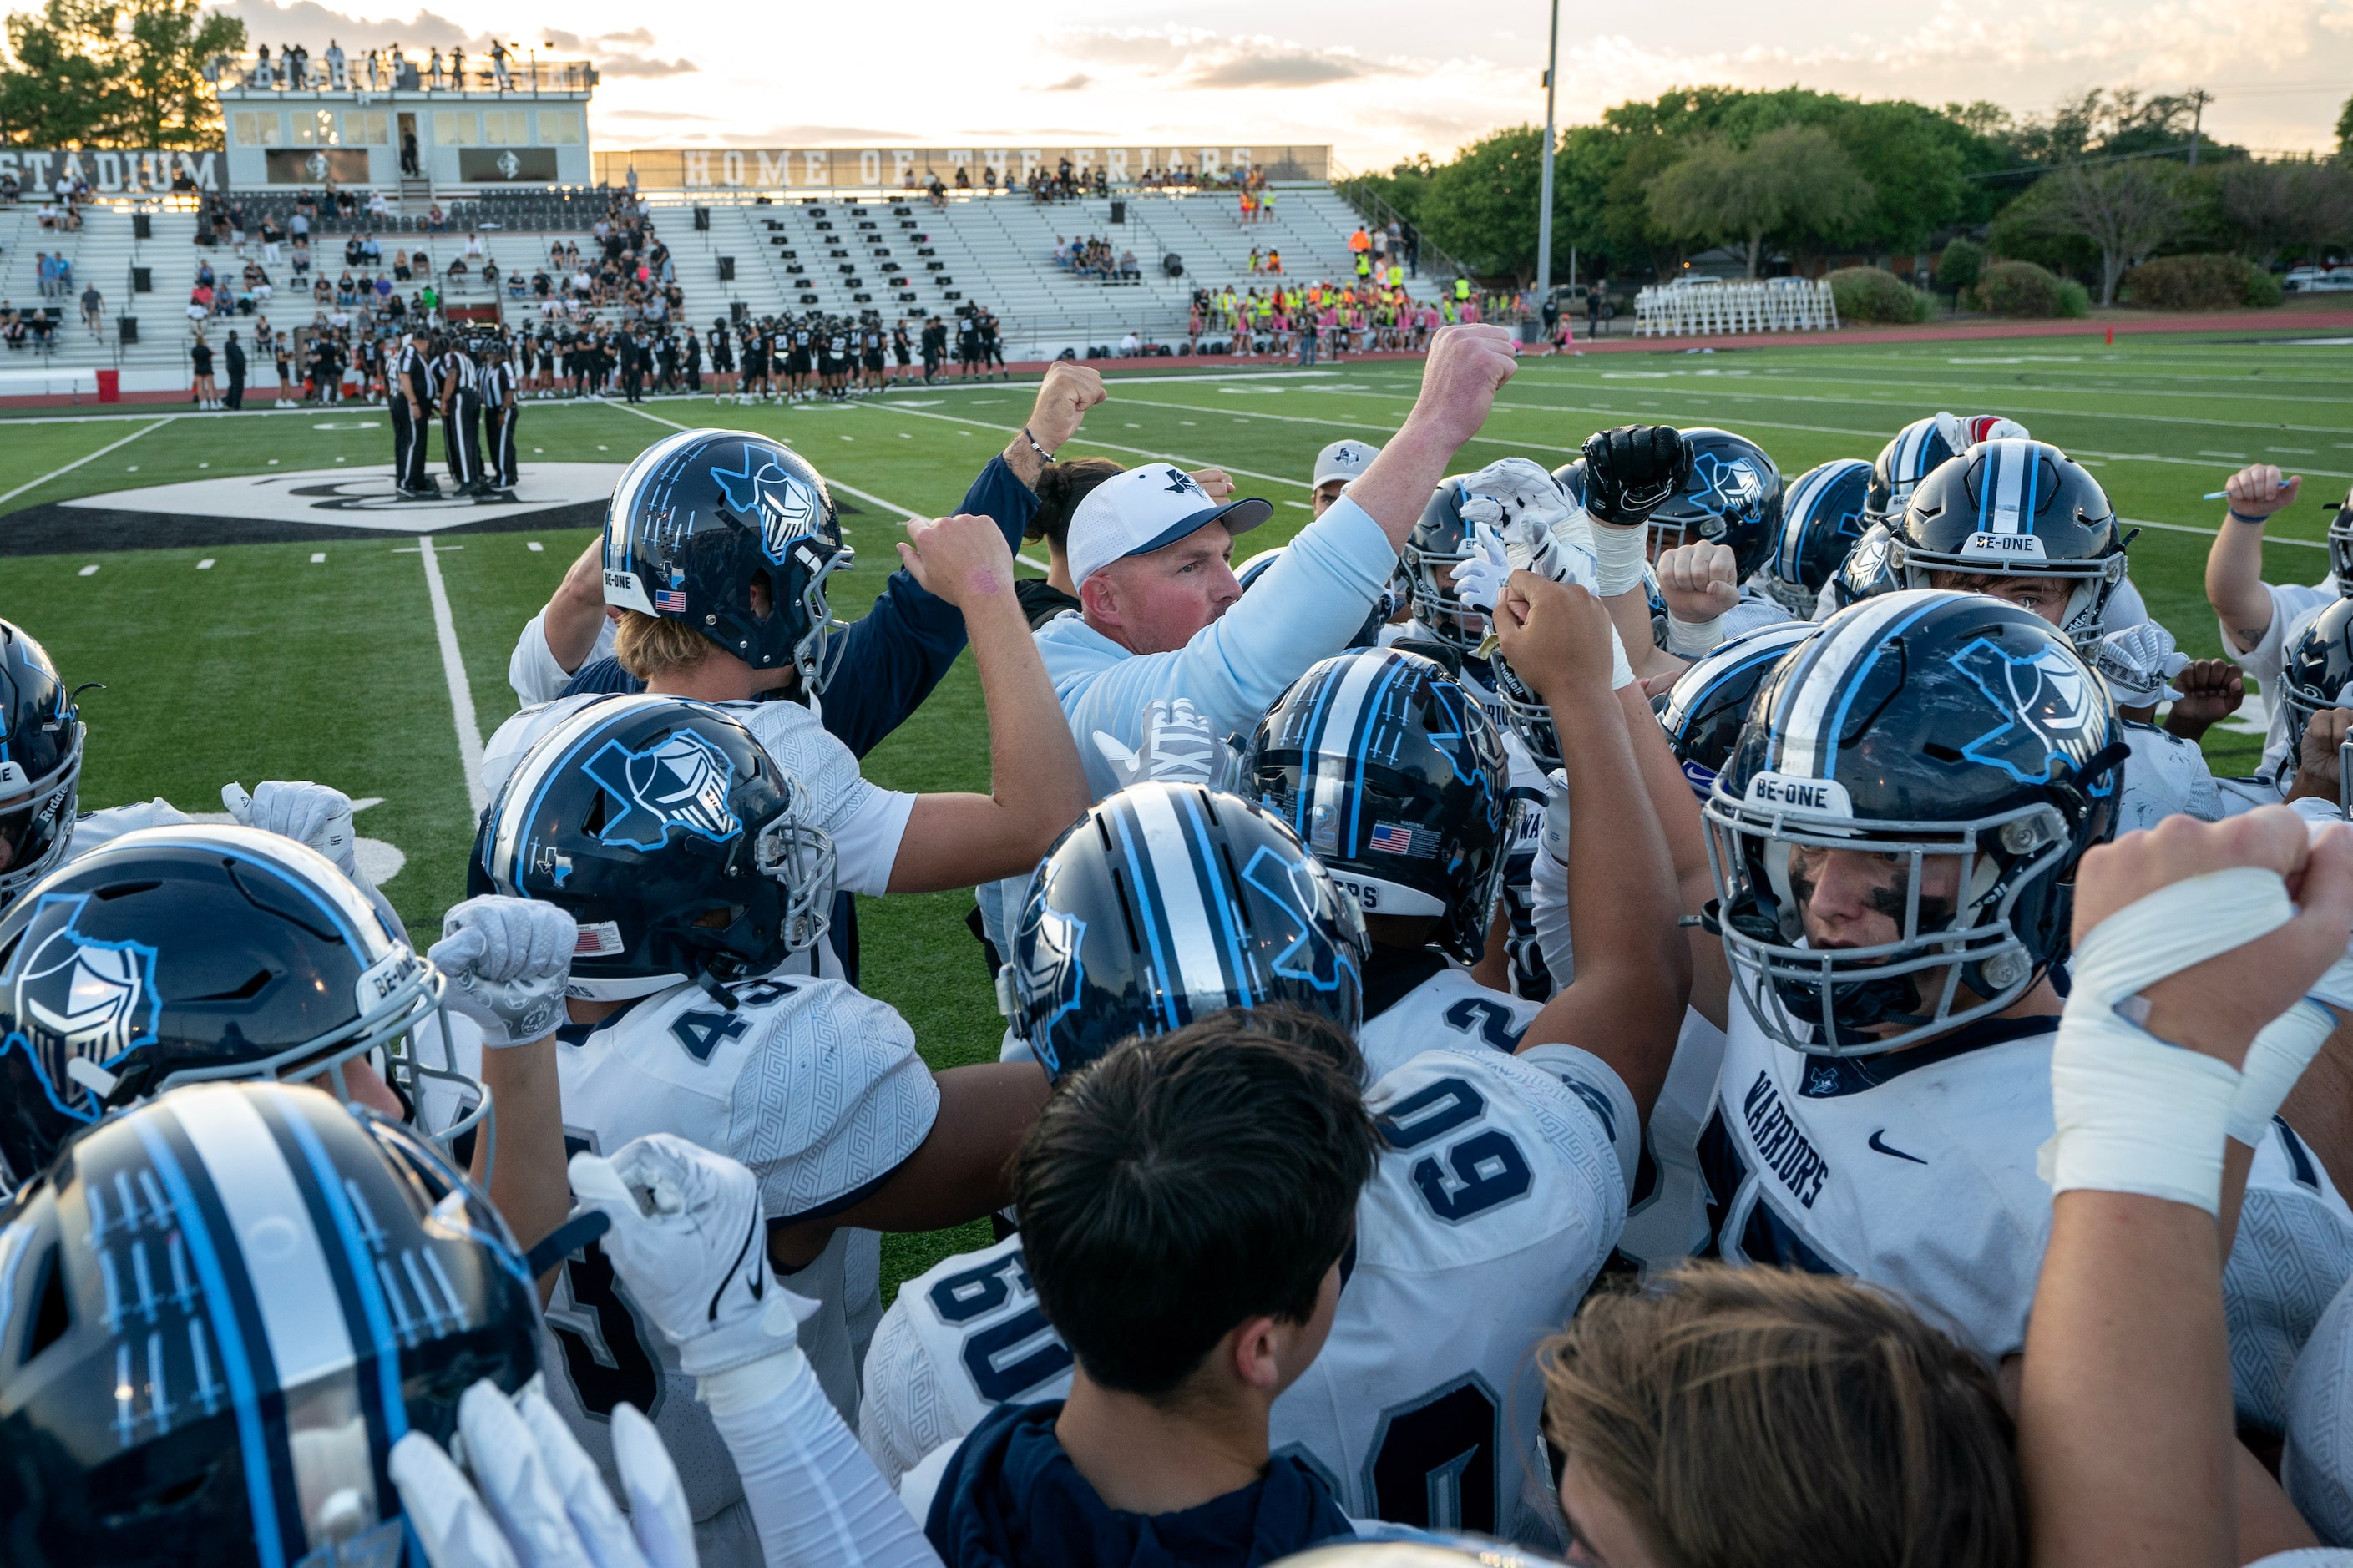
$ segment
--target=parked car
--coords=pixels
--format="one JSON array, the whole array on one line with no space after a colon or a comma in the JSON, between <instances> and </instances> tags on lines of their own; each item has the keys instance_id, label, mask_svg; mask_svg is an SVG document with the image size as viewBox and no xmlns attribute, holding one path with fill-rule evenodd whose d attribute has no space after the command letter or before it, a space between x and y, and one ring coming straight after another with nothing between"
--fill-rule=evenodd
<instances>
[{"instance_id":1,"label":"parked car","mask_svg":"<svg viewBox=\"0 0 2353 1568\"><path fill-rule=\"evenodd\" d=\"M2353 267L2327 268L2306 266L2288 270L2282 281L2283 292L2289 293L2353 291Z\"/></svg>"}]
</instances>

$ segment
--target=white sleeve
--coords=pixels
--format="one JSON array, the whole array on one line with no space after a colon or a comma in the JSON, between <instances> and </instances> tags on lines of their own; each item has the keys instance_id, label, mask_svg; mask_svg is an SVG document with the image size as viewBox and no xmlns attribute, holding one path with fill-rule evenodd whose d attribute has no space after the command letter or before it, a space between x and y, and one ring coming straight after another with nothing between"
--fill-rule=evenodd
<instances>
[{"instance_id":1,"label":"white sleeve","mask_svg":"<svg viewBox=\"0 0 2353 1568\"><path fill-rule=\"evenodd\" d=\"M843 892L878 895L885 892L916 796L881 789L862 777L855 755L825 728L816 712L786 700L725 705L762 743L780 767L798 779L810 794L814 824L830 836L837 853L836 886Z\"/></svg>"},{"instance_id":2,"label":"white sleeve","mask_svg":"<svg viewBox=\"0 0 2353 1568\"><path fill-rule=\"evenodd\" d=\"M733 1460L766 1563L823 1568L857 1563L864 1568L937 1568L940 1560L923 1532L921 1522L897 1498L827 1398L806 1357L797 1351L702 1381L702 1394Z\"/></svg>"},{"instance_id":3,"label":"white sleeve","mask_svg":"<svg viewBox=\"0 0 2353 1568\"><path fill-rule=\"evenodd\" d=\"M544 627L546 610L543 606L523 628L512 653L508 673L511 689L515 692L520 705L526 708L552 700L560 695L576 670L566 670L557 660L546 640ZM607 618L601 623L596 640L584 664L612 652L615 624Z\"/></svg>"},{"instance_id":4,"label":"white sleeve","mask_svg":"<svg viewBox=\"0 0 2353 1568\"><path fill-rule=\"evenodd\" d=\"M1626 1192L1633 1191L1641 1156L1642 1125L1630 1092L1614 1069L1589 1050L1566 1044L1549 1043L1523 1047L1514 1059L1543 1072L1562 1083L1592 1116L1615 1152Z\"/></svg>"},{"instance_id":5,"label":"white sleeve","mask_svg":"<svg viewBox=\"0 0 2353 1568\"><path fill-rule=\"evenodd\" d=\"M884 1313L870 1344L861 1372L859 1429L860 1441L887 1481L894 1486L926 1453L944 1443L953 1444L960 1435L922 1432L917 1412L937 1413L942 1405L936 1393L936 1373L911 1321L903 1287L901 1295Z\"/></svg>"},{"instance_id":6,"label":"white sleeve","mask_svg":"<svg viewBox=\"0 0 2353 1568\"><path fill-rule=\"evenodd\" d=\"M2341 1289L2306 1342L2294 1365L2287 1395L2286 1442L2281 1466L2281 1480L2298 1510L2325 1542L2353 1546L2353 1284Z\"/></svg>"},{"instance_id":7,"label":"white sleeve","mask_svg":"<svg viewBox=\"0 0 2353 1568\"><path fill-rule=\"evenodd\" d=\"M873 895L885 894L917 797L913 794L885 790L860 779L854 807L839 815L828 830L837 852L837 887L843 891Z\"/></svg>"}]
</instances>

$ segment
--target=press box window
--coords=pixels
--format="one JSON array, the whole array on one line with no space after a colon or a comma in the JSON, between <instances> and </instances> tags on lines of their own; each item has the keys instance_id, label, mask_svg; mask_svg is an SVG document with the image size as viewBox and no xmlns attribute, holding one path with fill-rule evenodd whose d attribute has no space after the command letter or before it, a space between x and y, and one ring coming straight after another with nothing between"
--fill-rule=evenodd
<instances>
[{"instance_id":1,"label":"press box window","mask_svg":"<svg viewBox=\"0 0 2353 1568\"><path fill-rule=\"evenodd\" d=\"M522 110L491 110L482 112L483 144L491 146L522 146L530 144L527 127L527 114Z\"/></svg>"},{"instance_id":2,"label":"press box window","mask_svg":"<svg viewBox=\"0 0 2353 1568\"><path fill-rule=\"evenodd\" d=\"M238 110L231 114L231 134L237 145L251 147L272 147L281 144L281 115L277 110L259 111Z\"/></svg>"},{"instance_id":3,"label":"press box window","mask_svg":"<svg viewBox=\"0 0 2353 1568\"><path fill-rule=\"evenodd\" d=\"M540 110L537 116L541 145L578 145L583 142L582 116L577 110Z\"/></svg>"},{"instance_id":4,"label":"press box window","mask_svg":"<svg viewBox=\"0 0 2353 1568\"><path fill-rule=\"evenodd\" d=\"M434 113L434 136L437 145L460 147L478 145L480 142L479 115L470 111L452 111L441 110Z\"/></svg>"}]
</instances>

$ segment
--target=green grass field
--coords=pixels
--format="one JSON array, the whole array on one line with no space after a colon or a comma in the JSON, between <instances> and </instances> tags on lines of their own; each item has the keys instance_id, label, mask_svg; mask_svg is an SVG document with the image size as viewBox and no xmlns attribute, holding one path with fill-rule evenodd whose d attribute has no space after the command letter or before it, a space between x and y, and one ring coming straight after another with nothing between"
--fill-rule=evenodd
<instances>
[{"instance_id":1,"label":"green grass field","mask_svg":"<svg viewBox=\"0 0 2353 1568\"><path fill-rule=\"evenodd\" d=\"M90 736L80 800L85 810L160 795L190 810L216 809L224 781L311 777L381 803L360 816L360 832L396 844L407 861L385 889L421 941L461 894L471 815L421 559L414 539L359 532L325 542L0 557L0 612L47 643L69 681L105 683L82 700ZM2122 515L2146 526L2132 548L2133 575L2153 611L2196 656L2220 652L2200 584L2203 553L2221 507L2199 499L2244 461L2268 460L2309 476L2305 500L2271 529L2267 577L2309 583L2327 569L2317 541L2353 470L2353 342L2137 340L2110 347L2087 339L1609 355L1526 361L1461 468L1518 452L1556 466L1594 429L1628 421L1722 425L1758 440L1789 477L1831 457L1871 458L1902 423L1938 409L2008 414L2093 467ZM523 460L622 461L679 424L742 426L780 435L840 483L911 511L944 512L1028 414L1032 392L1018 383L921 390L846 408L713 405L708 399L657 401L640 414L608 405L529 405L521 428ZM1167 373L1113 386L1071 452L1219 466L1277 503L1274 521L1244 542L1250 552L1282 541L1307 521L1305 477L1316 448L1344 435L1380 440L1409 411L1420 373L1415 363L1348 363L1307 374L1184 377ZM215 475L389 464L382 411L349 407L301 413L23 418L0 422L0 514L43 503ZM867 900L860 912L866 988L906 1015L934 1067L994 1058L1000 1030L977 949L964 923L968 894ZM516 707L504 671L517 633L591 535L584 530L469 534L436 546L473 702L485 736ZM866 762L867 776L897 789L987 788L986 722L968 658L923 710ZM863 563L835 580L837 613L855 617L881 582L896 527L883 509L854 498L848 529ZM888 1246L885 1287L986 1235L978 1226ZM2208 742L2218 773L2250 771L2260 736L2218 727Z\"/></svg>"}]
</instances>

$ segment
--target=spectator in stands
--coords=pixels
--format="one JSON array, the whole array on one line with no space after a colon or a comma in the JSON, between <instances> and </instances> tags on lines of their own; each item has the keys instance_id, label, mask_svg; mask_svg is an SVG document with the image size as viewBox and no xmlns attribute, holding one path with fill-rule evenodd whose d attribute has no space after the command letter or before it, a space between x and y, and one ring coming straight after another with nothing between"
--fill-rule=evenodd
<instances>
[{"instance_id":1,"label":"spectator in stands","mask_svg":"<svg viewBox=\"0 0 2353 1568\"><path fill-rule=\"evenodd\" d=\"M469 259L480 260L486 255L483 243L478 232L470 231L464 247L464 254Z\"/></svg>"},{"instance_id":2,"label":"spectator in stands","mask_svg":"<svg viewBox=\"0 0 2353 1568\"><path fill-rule=\"evenodd\" d=\"M412 129L402 132L400 153L400 172L405 176L412 178L419 177L419 155L417 137ZM395 55L396 65L399 64L396 49Z\"/></svg>"},{"instance_id":3,"label":"spectator in stands","mask_svg":"<svg viewBox=\"0 0 2353 1568\"><path fill-rule=\"evenodd\" d=\"M80 298L81 315L86 326L94 337L102 337L102 322L103 299L94 283L87 284Z\"/></svg>"},{"instance_id":4,"label":"spectator in stands","mask_svg":"<svg viewBox=\"0 0 2353 1568\"><path fill-rule=\"evenodd\" d=\"M966 168L961 164L956 167L955 174L955 186L959 191L968 191L971 187L971 182Z\"/></svg>"},{"instance_id":5,"label":"spectator in stands","mask_svg":"<svg viewBox=\"0 0 2353 1568\"><path fill-rule=\"evenodd\" d=\"M21 184L14 171L0 172L0 205L15 205L21 195Z\"/></svg>"}]
</instances>

